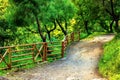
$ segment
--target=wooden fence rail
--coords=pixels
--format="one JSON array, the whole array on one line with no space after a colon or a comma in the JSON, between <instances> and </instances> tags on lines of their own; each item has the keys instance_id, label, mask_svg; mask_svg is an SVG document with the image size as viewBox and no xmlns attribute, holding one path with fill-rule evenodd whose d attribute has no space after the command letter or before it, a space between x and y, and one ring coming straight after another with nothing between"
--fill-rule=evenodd
<instances>
[{"instance_id":1,"label":"wooden fence rail","mask_svg":"<svg viewBox=\"0 0 120 80\"><path fill-rule=\"evenodd\" d=\"M68 44L72 43L74 41L79 41L80 39L80 32L74 32L70 34L65 36L65 39L61 42L43 42L31 44L27 44L12 46L0 47L0 70L7 69L11 69L11 68L24 66L29 64L38 62L42 62L55 58L60 57L58 58L62 57L63 58L65 54L65 50Z\"/></svg>"}]
</instances>

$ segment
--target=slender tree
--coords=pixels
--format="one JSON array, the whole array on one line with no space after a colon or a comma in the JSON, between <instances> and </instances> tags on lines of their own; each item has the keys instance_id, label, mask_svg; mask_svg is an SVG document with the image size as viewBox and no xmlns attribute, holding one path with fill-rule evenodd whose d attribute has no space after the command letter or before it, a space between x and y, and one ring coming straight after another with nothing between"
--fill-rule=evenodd
<instances>
[{"instance_id":1,"label":"slender tree","mask_svg":"<svg viewBox=\"0 0 120 80\"><path fill-rule=\"evenodd\" d=\"M41 38L43 42L46 42L46 37L47 33L50 40L50 33L56 29L56 23L58 23L62 31L66 36L67 32L67 22L70 21L68 20L74 16L75 9L74 11L74 5L70 2L72 1L64 0L40 0L42 1L36 0L23 0L21 1L11 0L11 4L12 3L15 10L15 13L12 15L14 16L12 20L16 26L28 26L32 24L32 23L36 23L38 28L37 29ZM63 23L65 23L65 30L63 27ZM57 3L62 3L60 4ZM52 26L51 24L52 22Z\"/></svg>"},{"instance_id":2,"label":"slender tree","mask_svg":"<svg viewBox=\"0 0 120 80\"><path fill-rule=\"evenodd\" d=\"M120 12L119 5L120 0L102 0L102 4L104 8L104 11L106 11L110 17L111 19L110 28L110 32L113 32L113 27L112 29L114 22L115 24L114 30L117 32L119 32L120 31L119 24L120 14L119 16Z\"/></svg>"}]
</instances>

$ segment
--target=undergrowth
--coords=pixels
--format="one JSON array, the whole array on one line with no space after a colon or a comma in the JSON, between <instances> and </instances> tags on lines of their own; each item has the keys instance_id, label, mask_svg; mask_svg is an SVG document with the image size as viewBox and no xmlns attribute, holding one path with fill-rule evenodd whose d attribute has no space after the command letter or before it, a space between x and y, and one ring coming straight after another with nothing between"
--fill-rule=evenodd
<instances>
[{"instance_id":1,"label":"undergrowth","mask_svg":"<svg viewBox=\"0 0 120 80\"><path fill-rule=\"evenodd\" d=\"M113 40L109 42L104 45L104 52L102 57L99 62L99 71L103 76L108 78L110 80L120 80L120 34L117 34Z\"/></svg>"},{"instance_id":2,"label":"undergrowth","mask_svg":"<svg viewBox=\"0 0 120 80\"><path fill-rule=\"evenodd\" d=\"M86 37L82 39L86 40L90 40L94 39L95 36L98 36L106 34L105 32L95 32L89 35L85 36Z\"/></svg>"}]
</instances>

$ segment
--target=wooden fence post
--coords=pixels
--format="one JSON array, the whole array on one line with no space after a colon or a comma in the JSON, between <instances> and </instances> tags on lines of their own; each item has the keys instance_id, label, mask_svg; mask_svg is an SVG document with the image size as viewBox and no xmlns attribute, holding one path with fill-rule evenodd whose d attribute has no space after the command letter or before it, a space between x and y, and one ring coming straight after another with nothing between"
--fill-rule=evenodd
<instances>
[{"instance_id":1,"label":"wooden fence post","mask_svg":"<svg viewBox=\"0 0 120 80\"><path fill-rule=\"evenodd\" d=\"M63 58L64 57L64 53L65 43L66 42L62 41L62 45L61 52L61 57Z\"/></svg>"},{"instance_id":2,"label":"wooden fence post","mask_svg":"<svg viewBox=\"0 0 120 80\"><path fill-rule=\"evenodd\" d=\"M34 57L35 53L34 55L35 46L37 45L33 44L32 47L33 47L32 52L33 61L35 64L35 55Z\"/></svg>"},{"instance_id":3,"label":"wooden fence post","mask_svg":"<svg viewBox=\"0 0 120 80\"><path fill-rule=\"evenodd\" d=\"M12 67L12 57L11 48L9 46L8 51L9 55L8 53L9 59L9 64L8 68L11 69Z\"/></svg>"},{"instance_id":4,"label":"wooden fence post","mask_svg":"<svg viewBox=\"0 0 120 80\"><path fill-rule=\"evenodd\" d=\"M66 44L69 44L68 35L66 35L66 39L64 40L68 43Z\"/></svg>"},{"instance_id":5,"label":"wooden fence post","mask_svg":"<svg viewBox=\"0 0 120 80\"><path fill-rule=\"evenodd\" d=\"M43 56L43 61L46 61L47 59L47 42L44 42L43 45L44 45Z\"/></svg>"},{"instance_id":6,"label":"wooden fence post","mask_svg":"<svg viewBox=\"0 0 120 80\"><path fill-rule=\"evenodd\" d=\"M74 32L72 32L71 35L71 40L73 43L74 39Z\"/></svg>"},{"instance_id":7,"label":"wooden fence post","mask_svg":"<svg viewBox=\"0 0 120 80\"><path fill-rule=\"evenodd\" d=\"M78 38L79 36L78 41L80 41L80 30L78 33Z\"/></svg>"},{"instance_id":8,"label":"wooden fence post","mask_svg":"<svg viewBox=\"0 0 120 80\"><path fill-rule=\"evenodd\" d=\"M70 35L70 40L72 43L72 32Z\"/></svg>"},{"instance_id":9,"label":"wooden fence post","mask_svg":"<svg viewBox=\"0 0 120 80\"><path fill-rule=\"evenodd\" d=\"M73 34L73 43L75 38L74 37L74 31Z\"/></svg>"}]
</instances>

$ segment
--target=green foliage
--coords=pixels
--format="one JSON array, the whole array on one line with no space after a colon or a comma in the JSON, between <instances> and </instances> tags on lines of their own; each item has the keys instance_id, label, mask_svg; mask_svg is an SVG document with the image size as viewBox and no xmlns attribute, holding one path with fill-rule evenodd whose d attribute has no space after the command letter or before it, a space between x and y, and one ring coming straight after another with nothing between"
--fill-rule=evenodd
<instances>
[{"instance_id":1,"label":"green foliage","mask_svg":"<svg viewBox=\"0 0 120 80\"><path fill-rule=\"evenodd\" d=\"M6 7L10 4L8 4L8 0L0 0L0 19L4 19L5 18L4 15L6 11Z\"/></svg>"},{"instance_id":2,"label":"green foliage","mask_svg":"<svg viewBox=\"0 0 120 80\"><path fill-rule=\"evenodd\" d=\"M106 32L95 32L89 35L86 33L81 33L81 39L83 34L83 39L87 40L91 40L95 38L94 37L106 34Z\"/></svg>"},{"instance_id":3,"label":"green foliage","mask_svg":"<svg viewBox=\"0 0 120 80\"><path fill-rule=\"evenodd\" d=\"M80 38L82 39L87 37L87 39L91 39L95 36L106 33L106 32L110 32L110 28L111 20L113 19L112 15L111 17L107 11L106 13L106 9L111 12L111 7L110 0L103 0L105 4L103 7L103 2L99 0L0 0L0 46L13 45L27 43L31 43L42 42L42 39L39 34L38 27L36 22L36 18L38 18L40 25L41 31L43 36L47 38L46 42L47 41L49 41L48 36L47 30L49 30L53 29L56 24L58 26L50 33L51 37L51 41L61 41L64 37L62 33L61 29L58 24L58 22L60 23L63 28L68 34L72 32L73 31L81 31L81 35ZM119 79L119 70L118 72L120 66L118 56L119 58L119 45L120 45L119 41L120 36L118 35L117 35L114 40L109 43L106 44L104 48L105 48L105 53L101 60L100 61L100 70L105 76L109 76L111 80ZM114 14L118 15L120 14L120 10L119 6L120 0L112 0L114 4ZM113 23L113 33L115 29L114 30L115 23ZM119 16L114 16L117 17L119 20ZM87 35L91 33L93 34L89 35ZM46 29L45 26L46 26L48 28ZM107 67L107 66L111 66L112 67Z\"/></svg>"},{"instance_id":4,"label":"green foliage","mask_svg":"<svg viewBox=\"0 0 120 80\"><path fill-rule=\"evenodd\" d=\"M8 14L8 16L11 16L10 21L9 18L7 19L10 23L12 23L14 26L19 26L21 27L23 26L26 27L26 26L30 26L33 25L33 23L36 23L36 24L38 26L37 29L34 30L37 30L38 31L43 41L44 41L44 39L46 39L46 36L48 34L48 37L52 31L54 31L55 29L53 29L53 26L55 26L57 23L56 23L56 19L60 20L60 22L62 22L63 25L64 23L68 23L70 19L72 19L75 14L76 11L76 9L74 5L71 1L68 1L68 0L41 0L40 2L39 0L23 0L23 1L10 0L10 3L11 3L10 9L11 8L9 12L10 14ZM35 29L36 27L33 26ZM58 3L61 3L61 4L58 4ZM53 30L51 30L52 28ZM49 32L51 30L51 32ZM45 27L45 26L47 26ZM13 11L14 10L14 11ZM66 26L67 27L67 26ZM49 33L48 32L49 32Z\"/></svg>"},{"instance_id":5,"label":"green foliage","mask_svg":"<svg viewBox=\"0 0 120 80\"><path fill-rule=\"evenodd\" d=\"M73 0L74 4L76 4L76 5L78 9L78 11L75 19L76 19L77 22L76 23L77 26L80 27L81 30L85 30L88 34L98 30L98 28L100 32L101 31L103 30L100 28L101 26L95 25L100 23L97 21L100 17L100 12L99 14L100 10L99 12L99 7L96 3L96 1L92 0ZM94 14L95 13L97 14Z\"/></svg>"},{"instance_id":6,"label":"green foliage","mask_svg":"<svg viewBox=\"0 0 120 80\"><path fill-rule=\"evenodd\" d=\"M8 45L8 43L13 41L13 40L14 34L13 36L15 29L16 31L16 28L9 24L10 23L6 20L7 8L9 5L8 0L0 0L0 46ZM9 18L9 17L8 16L8 18Z\"/></svg>"},{"instance_id":7,"label":"green foliage","mask_svg":"<svg viewBox=\"0 0 120 80\"><path fill-rule=\"evenodd\" d=\"M87 37L89 38L93 38L93 37L106 34L105 32L95 32L91 34Z\"/></svg>"},{"instance_id":8,"label":"green foliage","mask_svg":"<svg viewBox=\"0 0 120 80\"><path fill-rule=\"evenodd\" d=\"M81 33L80 35L80 39L83 39L87 37L88 35L85 33Z\"/></svg>"},{"instance_id":9,"label":"green foliage","mask_svg":"<svg viewBox=\"0 0 120 80\"><path fill-rule=\"evenodd\" d=\"M119 80L120 78L120 35L119 37L120 34L117 34L115 38L110 42L106 43L104 46L104 53L99 63L99 70L102 75L109 78L111 80Z\"/></svg>"}]
</instances>

